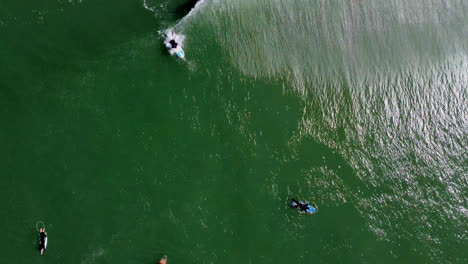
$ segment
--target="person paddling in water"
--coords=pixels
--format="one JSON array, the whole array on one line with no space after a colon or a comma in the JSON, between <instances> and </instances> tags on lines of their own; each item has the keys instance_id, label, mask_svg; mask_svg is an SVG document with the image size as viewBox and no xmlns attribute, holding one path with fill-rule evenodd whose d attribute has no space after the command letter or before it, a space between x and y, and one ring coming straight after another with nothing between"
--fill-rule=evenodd
<instances>
[{"instance_id":1,"label":"person paddling in water","mask_svg":"<svg viewBox=\"0 0 468 264\"><path fill-rule=\"evenodd\" d=\"M167 256L163 256L159 262L159 264L166 264L167 262Z\"/></svg>"},{"instance_id":2,"label":"person paddling in water","mask_svg":"<svg viewBox=\"0 0 468 264\"><path fill-rule=\"evenodd\" d=\"M301 202L294 199L291 200L290 206L295 208L302 212L309 213L307 214L312 214L316 212L316 209L311 206L307 203Z\"/></svg>"},{"instance_id":3,"label":"person paddling in water","mask_svg":"<svg viewBox=\"0 0 468 264\"><path fill-rule=\"evenodd\" d=\"M45 232L45 228L40 228L40 254L43 255L46 249L47 245L47 233Z\"/></svg>"}]
</instances>

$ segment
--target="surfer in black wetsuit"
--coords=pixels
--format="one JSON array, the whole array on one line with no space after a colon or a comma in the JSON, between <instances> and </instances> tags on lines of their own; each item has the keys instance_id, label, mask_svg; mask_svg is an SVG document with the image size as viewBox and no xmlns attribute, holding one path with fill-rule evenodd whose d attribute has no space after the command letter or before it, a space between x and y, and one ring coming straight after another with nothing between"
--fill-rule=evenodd
<instances>
[{"instance_id":1,"label":"surfer in black wetsuit","mask_svg":"<svg viewBox=\"0 0 468 264\"><path fill-rule=\"evenodd\" d=\"M45 228L41 228L40 231L40 254L42 255L46 249L47 245L47 233L45 232Z\"/></svg>"},{"instance_id":2,"label":"surfer in black wetsuit","mask_svg":"<svg viewBox=\"0 0 468 264\"><path fill-rule=\"evenodd\" d=\"M291 206L300 210L303 211L307 210L308 208L307 204L306 204L302 202L300 202L294 199L292 199L291 204Z\"/></svg>"},{"instance_id":3,"label":"surfer in black wetsuit","mask_svg":"<svg viewBox=\"0 0 468 264\"><path fill-rule=\"evenodd\" d=\"M174 41L176 40L174 40L173 39L169 41L170 46L171 44L172 49L176 49L178 44Z\"/></svg>"},{"instance_id":4,"label":"surfer in black wetsuit","mask_svg":"<svg viewBox=\"0 0 468 264\"><path fill-rule=\"evenodd\" d=\"M290 204L290 206L295 208L303 212L305 212L311 214L315 212L315 208L311 207L308 203L301 202L296 200L293 198Z\"/></svg>"}]
</instances>

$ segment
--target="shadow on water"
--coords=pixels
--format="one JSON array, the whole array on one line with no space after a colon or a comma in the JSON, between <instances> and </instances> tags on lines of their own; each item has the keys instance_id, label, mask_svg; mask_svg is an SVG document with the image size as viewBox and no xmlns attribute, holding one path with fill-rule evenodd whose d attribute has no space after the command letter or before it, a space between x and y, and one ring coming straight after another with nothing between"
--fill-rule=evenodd
<instances>
[{"instance_id":1,"label":"shadow on water","mask_svg":"<svg viewBox=\"0 0 468 264\"><path fill-rule=\"evenodd\" d=\"M181 18L187 15L195 6L199 0L190 0L185 3L177 7L175 11L176 16Z\"/></svg>"}]
</instances>

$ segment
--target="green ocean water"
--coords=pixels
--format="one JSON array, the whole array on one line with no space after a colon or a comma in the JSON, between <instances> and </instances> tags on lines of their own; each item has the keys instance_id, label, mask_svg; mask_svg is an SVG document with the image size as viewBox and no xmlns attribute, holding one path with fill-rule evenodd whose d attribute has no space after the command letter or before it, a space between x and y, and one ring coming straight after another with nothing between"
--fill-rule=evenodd
<instances>
[{"instance_id":1,"label":"green ocean water","mask_svg":"<svg viewBox=\"0 0 468 264\"><path fill-rule=\"evenodd\" d=\"M467 263L468 247L468 2L460 0L430 1L273 0L206 0L198 2L181 0L74 0L26 1L1 1L0 6L0 191L3 237L0 241L0 263L156 263L162 255L168 255L168 263ZM186 61L170 55L163 43L168 29L183 39ZM287 206L291 196L308 201L319 210L315 215L302 215ZM39 256L37 228L44 223L49 239L46 255Z\"/></svg>"}]
</instances>

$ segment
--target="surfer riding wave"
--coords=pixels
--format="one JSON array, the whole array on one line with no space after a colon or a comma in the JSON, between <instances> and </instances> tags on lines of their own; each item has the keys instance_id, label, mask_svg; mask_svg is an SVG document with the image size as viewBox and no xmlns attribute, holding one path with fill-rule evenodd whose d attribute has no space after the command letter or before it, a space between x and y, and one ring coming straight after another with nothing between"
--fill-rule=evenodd
<instances>
[{"instance_id":1,"label":"surfer riding wave","mask_svg":"<svg viewBox=\"0 0 468 264\"><path fill-rule=\"evenodd\" d=\"M165 42L164 40L165 46L169 49L169 53L172 55L176 53L178 57L184 59L185 55L185 54L182 48L183 43L184 39L184 37L185 36L176 34L171 30L167 30L165 33Z\"/></svg>"}]
</instances>

